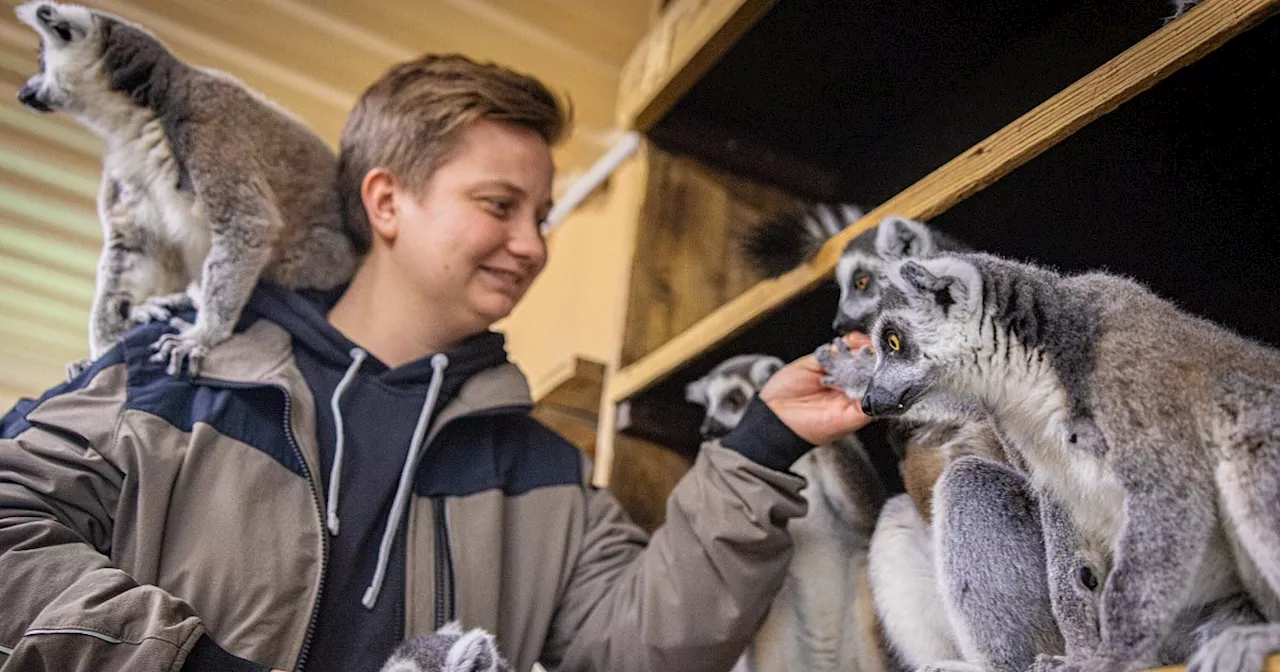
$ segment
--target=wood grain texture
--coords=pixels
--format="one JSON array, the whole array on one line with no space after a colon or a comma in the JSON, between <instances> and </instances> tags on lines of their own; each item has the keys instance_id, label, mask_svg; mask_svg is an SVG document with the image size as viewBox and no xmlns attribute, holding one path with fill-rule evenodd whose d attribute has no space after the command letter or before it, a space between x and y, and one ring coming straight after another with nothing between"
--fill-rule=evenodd
<instances>
[{"instance_id":1,"label":"wood grain texture","mask_svg":"<svg viewBox=\"0 0 1280 672\"><path fill-rule=\"evenodd\" d=\"M1280 654L1273 654L1267 660L1263 672L1280 672ZM1151 668L1145 672L1185 672L1188 668L1184 665L1179 666L1172 666L1160 668Z\"/></svg>"},{"instance_id":2,"label":"wood grain texture","mask_svg":"<svg viewBox=\"0 0 1280 672\"><path fill-rule=\"evenodd\" d=\"M617 125L626 129L648 130L777 0L675 0L664 8L660 17L638 44L622 69L616 105Z\"/></svg>"},{"instance_id":3,"label":"wood grain texture","mask_svg":"<svg viewBox=\"0 0 1280 672\"><path fill-rule=\"evenodd\" d=\"M781 213L801 203L797 198L778 189L725 172L710 169L692 159L652 149L645 205L637 235L620 364L625 366L639 360L753 286L760 279L737 249L748 229L761 220Z\"/></svg>"},{"instance_id":4,"label":"wood grain texture","mask_svg":"<svg viewBox=\"0 0 1280 672\"><path fill-rule=\"evenodd\" d=\"M810 262L781 277L759 283L642 358L618 372L609 389L614 402L626 399L657 381L707 349L725 341L829 277L847 241L875 225L884 215L895 214L923 220L932 218L984 188L1174 72L1209 53L1231 38L1280 10L1280 0L1208 0L1146 38L880 205L826 244Z\"/></svg>"}]
</instances>

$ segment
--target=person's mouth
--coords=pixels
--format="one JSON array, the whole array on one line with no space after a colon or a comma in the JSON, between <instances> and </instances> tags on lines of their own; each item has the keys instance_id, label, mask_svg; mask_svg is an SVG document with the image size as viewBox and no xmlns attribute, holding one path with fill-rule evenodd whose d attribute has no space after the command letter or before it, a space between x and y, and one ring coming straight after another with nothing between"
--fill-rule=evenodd
<instances>
[{"instance_id":1,"label":"person's mouth","mask_svg":"<svg viewBox=\"0 0 1280 672\"><path fill-rule=\"evenodd\" d=\"M517 290L522 287L525 275L520 272L501 268L486 266L482 266L481 269L499 284L511 290Z\"/></svg>"}]
</instances>

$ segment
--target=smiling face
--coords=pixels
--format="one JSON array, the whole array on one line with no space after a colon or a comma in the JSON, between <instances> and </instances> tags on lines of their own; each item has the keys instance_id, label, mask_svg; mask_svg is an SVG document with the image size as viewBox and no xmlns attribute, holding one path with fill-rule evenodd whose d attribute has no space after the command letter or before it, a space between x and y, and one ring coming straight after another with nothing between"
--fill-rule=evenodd
<instances>
[{"instance_id":1,"label":"smiling face","mask_svg":"<svg viewBox=\"0 0 1280 672\"><path fill-rule=\"evenodd\" d=\"M466 333L479 333L509 314L547 263L547 248L539 227L550 208L553 162L548 144L532 130L481 119L466 127L456 148L419 190L397 188L395 237L378 254L385 254L424 304L432 307L432 319L445 319Z\"/></svg>"}]
</instances>

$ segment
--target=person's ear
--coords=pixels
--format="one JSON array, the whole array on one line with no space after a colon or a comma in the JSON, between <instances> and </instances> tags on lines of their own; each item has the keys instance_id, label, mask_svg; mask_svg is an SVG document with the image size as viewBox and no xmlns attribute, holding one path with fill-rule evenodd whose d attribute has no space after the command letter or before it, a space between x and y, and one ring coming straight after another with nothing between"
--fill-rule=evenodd
<instances>
[{"instance_id":1,"label":"person's ear","mask_svg":"<svg viewBox=\"0 0 1280 672\"><path fill-rule=\"evenodd\" d=\"M396 196L398 185L395 175L389 170L382 168L375 168L367 172L361 184L361 197L372 232L375 236L388 242L393 241L398 234L399 214Z\"/></svg>"}]
</instances>

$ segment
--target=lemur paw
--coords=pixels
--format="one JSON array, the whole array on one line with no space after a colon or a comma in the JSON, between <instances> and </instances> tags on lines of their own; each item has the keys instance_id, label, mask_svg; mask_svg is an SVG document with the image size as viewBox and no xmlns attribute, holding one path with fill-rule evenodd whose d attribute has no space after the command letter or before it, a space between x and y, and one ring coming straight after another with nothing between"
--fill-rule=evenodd
<instances>
[{"instance_id":1,"label":"lemur paw","mask_svg":"<svg viewBox=\"0 0 1280 672\"><path fill-rule=\"evenodd\" d=\"M135 325L167 321L174 317L177 313L193 309L195 304L185 292L181 292L168 295L150 297L132 309L129 316L130 322Z\"/></svg>"},{"instance_id":2,"label":"lemur paw","mask_svg":"<svg viewBox=\"0 0 1280 672\"><path fill-rule=\"evenodd\" d=\"M814 353L819 365L828 373L820 381L827 386L841 389L852 399L860 399L875 370L876 358L872 349L868 346L853 352L843 338L839 338L818 348Z\"/></svg>"},{"instance_id":3,"label":"lemur paw","mask_svg":"<svg viewBox=\"0 0 1280 672\"><path fill-rule=\"evenodd\" d=\"M980 665L960 660L954 660L950 661L941 661L916 668L914 672L985 672L985 668Z\"/></svg>"},{"instance_id":4,"label":"lemur paw","mask_svg":"<svg viewBox=\"0 0 1280 672\"><path fill-rule=\"evenodd\" d=\"M71 381L79 376L91 366L93 360L89 358L77 359L66 364L65 369L67 381Z\"/></svg>"},{"instance_id":5,"label":"lemur paw","mask_svg":"<svg viewBox=\"0 0 1280 672\"><path fill-rule=\"evenodd\" d=\"M169 324L178 329L178 333L165 333L150 347L154 353L150 360L157 363L168 362L166 372L172 376L177 376L182 369L183 362L186 362L189 376L198 376L200 366L209 349L213 345L205 333L180 318L174 317L169 319Z\"/></svg>"},{"instance_id":6,"label":"lemur paw","mask_svg":"<svg viewBox=\"0 0 1280 672\"><path fill-rule=\"evenodd\" d=\"M1063 655L1042 654L1039 653L1026 672L1083 672L1088 669L1080 665L1078 661L1074 661Z\"/></svg>"},{"instance_id":7,"label":"lemur paw","mask_svg":"<svg viewBox=\"0 0 1280 672\"><path fill-rule=\"evenodd\" d=\"M1201 647L1193 656L1187 665L1187 672L1261 672L1265 667L1267 656L1280 653L1280 624L1272 623L1260 625L1238 626L1227 629Z\"/></svg>"}]
</instances>

